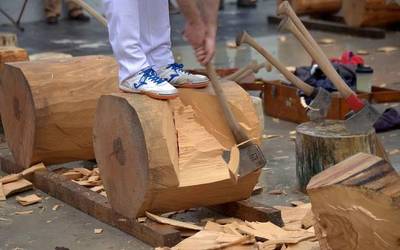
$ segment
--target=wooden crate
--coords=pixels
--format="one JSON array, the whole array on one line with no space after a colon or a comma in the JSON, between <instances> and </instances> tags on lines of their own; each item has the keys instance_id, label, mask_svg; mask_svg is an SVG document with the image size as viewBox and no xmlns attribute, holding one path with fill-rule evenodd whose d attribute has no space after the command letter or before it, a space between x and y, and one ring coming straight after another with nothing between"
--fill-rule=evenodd
<instances>
[{"instance_id":1,"label":"wooden crate","mask_svg":"<svg viewBox=\"0 0 400 250\"><path fill-rule=\"evenodd\" d=\"M264 111L270 116L289 121L300 123L310 121L305 110L302 106L298 94L298 89L295 87L289 86L278 80L274 81L265 81L264 86ZM328 113L327 119L343 120L345 116L350 110L344 99L338 94L333 94L332 101L330 109ZM366 93L359 93L357 97L370 101L370 94Z\"/></svg>"}]
</instances>

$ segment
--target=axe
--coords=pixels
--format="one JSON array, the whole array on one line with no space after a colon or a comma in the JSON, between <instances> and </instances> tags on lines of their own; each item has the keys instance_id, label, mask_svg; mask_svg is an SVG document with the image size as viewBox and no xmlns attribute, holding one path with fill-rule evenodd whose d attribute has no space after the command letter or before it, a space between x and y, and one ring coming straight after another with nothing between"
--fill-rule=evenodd
<instances>
[{"instance_id":1,"label":"axe","mask_svg":"<svg viewBox=\"0 0 400 250\"><path fill-rule=\"evenodd\" d=\"M313 99L309 106L307 113L311 121L319 121L323 120L326 116L328 112L331 101L331 97L329 92L322 88L314 88L301 80L292 73L286 69L287 68L276 59L265 49L261 45L257 43L255 39L248 34L247 32L243 31L236 37L236 42L239 47L242 43L246 43L252 47L265 57L267 61L280 71L285 77L297 87L302 90L303 90L305 94Z\"/></svg>"},{"instance_id":2,"label":"axe","mask_svg":"<svg viewBox=\"0 0 400 250\"><path fill-rule=\"evenodd\" d=\"M317 63L325 74L332 82L345 99L347 104L353 110L346 115L345 125L348 130L354 133L365 133L371 130L372 126L380 116L379 112L367 102L360 100L353 90L347 85L335 70L327 57L297 16L287 1L285 1L278 6L278 14L287 17L281 22L281 27L284 27L290 30L302 44L304 47Z\"/></svg>"},{"instance_id":3,"label":"axe","mask_svg":"<svg viewBox=\"0 0 400 250\"><path fill-rule=\"evenodd\" d=\"M265 67L267 71L271 71L270 69L270 65L266 63L262 63L258 64L256 60L252 60L251 62L242 68L231 74L223 78L223 79L237 82L249 75L253 73L258 73L258 71Z\"/></svg>"},{"instance_id":4,"label":"axe","mask_svg":"<svg viewBox=\"0 0 400 250\"><path fill-rule=\"evenodd\" d=\"M243 129L239 124L233 114L229 106L228 102L224 93L220 85L218 77L213 64L209 62L206 67L207 73L210 79L212 85L223 111L225 118L226 119L237 144L238 144L239 154L239 168L237 171L240 177L245 176L261 168L266 164L266 160L260 147L251 140L246 134Z\"/></svg>"}]
</instances>

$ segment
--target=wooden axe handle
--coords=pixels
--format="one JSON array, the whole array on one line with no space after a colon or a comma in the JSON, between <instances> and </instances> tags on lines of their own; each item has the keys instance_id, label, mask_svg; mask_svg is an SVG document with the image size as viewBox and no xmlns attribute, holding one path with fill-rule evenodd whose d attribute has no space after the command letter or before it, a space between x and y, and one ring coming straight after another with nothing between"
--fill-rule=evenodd
<instances>
[{"instance_id":1,"label":"wooden axe handle","mask_svg":"<svg viewBox=\"0 0 400 250\"><path fill-rule=\"evenodd\" d=\"M276 59L265 49L260 45L257 43L255 39L250 36L251 35L246 34L242 42L249 44L252 47L265 57L265 59L269 62L282 73L285 77L286 78L296 86L305 92L306 95L308 96L312 95L314 88L301 80L292 73L286 69L286 67Z\"/></svg>"},{"instance_id":2,"label":"wooden axe handle","mask_svg":"<svg viewBox=\"0 0 400 250\"><path fill-rule=\"evenodd\" d=\"M233 81L237 81L235 80L244 73L248 71L248 70L252 70L256 68L258 65L256 60L252 60L251 62L242 68L231 74L225 77L224 78L224 79Z\"/></svg>"},{"instance_id":3,"label":"wooden axe handle","mask_svg":"<svg viewBox=\"0 0 400 250\"><path fill-rule=\"evenodd\" d=\"M103 25L106 27L107 27L107 20L100 14L94 9L92 7L82 0L70 0L72 1L83 8L86 11L96 19Z\"/></svg>"},{"instance_id":4,"label":"wooden axe handle","mask_svg":"<svg viewBox=\"0 0 400 250\"><path fill-rule=\"evenodd\" d=\"M248 140L249 138L248 137L238 123L231 110L228 102L220 84L219 81L218 77L213 64L209 62L206 66L207 73L217 97L220 104L224 113L224 115L226 119L234 137L236 141L236 143L240 143Z\"/></svg>"},{"instance_id":5,"label":"wooden axe handle","mask_svg":"<svg viewBox=\"0 0 400 250\"><path fill-rule=\"evenodd\" d=\"M331 80L342 95L346 98L351 96L355 96L354 91L346 84L333 67L330 61L325 55L322 50L316 42L300 20L295 13L288 2L283 2L279 7L279 12L284 13L290 18L294 25L298 28L299 32L303 35L304 41L308 41L307 45L308 49L307 51L310 53L326 75Z\"/></svg>"}]
</instances>

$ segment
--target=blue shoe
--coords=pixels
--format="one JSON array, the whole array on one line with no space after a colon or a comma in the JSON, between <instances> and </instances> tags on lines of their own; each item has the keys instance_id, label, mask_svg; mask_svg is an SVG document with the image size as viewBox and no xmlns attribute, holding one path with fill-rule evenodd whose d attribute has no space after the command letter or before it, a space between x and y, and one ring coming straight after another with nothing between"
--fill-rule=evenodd
<instances>
[{"instance_id":1,"label":"blue shoe","mask_svg":"<svg viewBox=\"0 0 400 250\"><path fill-rule=\"evenodd\" d=\"M207 87L209 83L209 80L207 76L196 74L192 74L184 70L183 69L183 64L181 64L173 63L161 68L158 72L159 76L163 78L171 84L176 87L195 88L202 88Z\"/></svg>"}]
</instances>

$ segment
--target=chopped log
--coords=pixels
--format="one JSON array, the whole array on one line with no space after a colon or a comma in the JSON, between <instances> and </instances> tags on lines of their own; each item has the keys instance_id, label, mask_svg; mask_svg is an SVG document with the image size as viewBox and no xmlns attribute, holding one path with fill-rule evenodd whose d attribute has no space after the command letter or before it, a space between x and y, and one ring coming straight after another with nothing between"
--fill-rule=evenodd
<instances>
[{"instance_id":1,"label":"chopped log","mask_svg":"<svg viewBox=\"0 0 400 250\"><path fill-rule=\"evenodd\" d=\"M342 0L288 0L296 14L300 15L313 14L333 14L337 12L341 9L342 5ZM283 2L283 0L278 0L278 7L281 2Z\"/></svg>"},{"instance_id":2,"label":"chopped log","mask_svg":"<svg viewBox=\"0 0 400 250\"><path fill-rule=\"evenodd\" d=\"M346 130L343 121L327 120L323 124L319 124L311 122L307 122L299 125L296 129L296 173L300 189L304 191L310 179L315 175L351 156L357 153L362 152L373 154L377 153L376 133L372 130L365 134L352 134Z\"/></svg>"},{"instance_id":3,"label":"chopped log","mask_svg":"<svg viewBox=\"0 0 400 250\"><path fill-rule=\"evenodd\" d=\"M388 162L376 156L363 153L359 153L345 160L317 175L312 178L307 188L311 201L316 223L316 232L322 249L399 249L400 229L400 176Z\"/></svg>"},{"instance_id":4,"label":"chopped log","mask_svg":"<svg viewBox=\"0 0 400 250\"><path fill-rule=\"evenodd\" d=\"M0 33L0 47L3 46L12 47L17 46L17 37L15 33L1 32Z\"/></svg>"},{"instance_id":5,"label":"chopped log","mask_svg":"<svg viewBox=\"0 0 400 250\"><path fill-rule=\"evenodd\" d=\"M394 2L388 3L390 1L382 0L344 0L342 10L346 24L353 27L371 27L386 26L400 21L400 5Z\"/></svg>"},{"instance_id":6,"label":"chopped log","mask_svg":"<svg viewBox=\"0 0 400 250\"><path fill-rule=\"evenodd\" d=\"M16 47L0 47L0 73L2 69L4 64L8 62L28 61L29 59L27 51L24 49Z\"/></svg>"},{"instance_id":7,"label":"chopped log","mask_svg":"<svg viewBox=\"0 0 400 250\"><path fill-rule=\"evenodd\" d=\"M230 150L235 143L233 136L225 120L217 99L211 87L201 90L180 89L178 99L167 101L158 101L143 95L120 94L106 95L100 98L96 114L94 129L94 146L101 177L111 205L119 213L129 218L142 216L145 211L157 213L176 211L193 207L207 206L245 199L250 196L261 171L256 171L244 177L239 177L237 181L231 177L227 162L222 157L224 150ZM224 90L236 118L246 127L249 138L260 138L261 132L256 111L248 94L239 86L232 82L223 82Z\"/></svg>"},{"instance_id":8,"label":"chopped log","mask_svg":"<svg viewBox=\"0 0 400 250\"><path fill-rule=\"evenodd\" d=\"M32 62L22 62L6 64L1 76L0 97L0 106L5 133L10 149L18 165L27 167L42 160L45 164L59 163L77 160L83 160L94 159L92 140L92 129L95 110L98 98L103 94L110 93L117 90L117 65L112 57L100 56L79 57L51 60L40 60Z\"/></svg>"}]
</instances>

